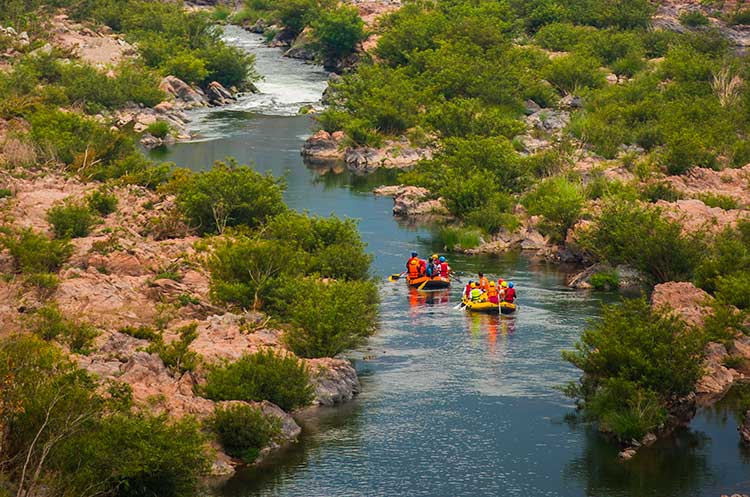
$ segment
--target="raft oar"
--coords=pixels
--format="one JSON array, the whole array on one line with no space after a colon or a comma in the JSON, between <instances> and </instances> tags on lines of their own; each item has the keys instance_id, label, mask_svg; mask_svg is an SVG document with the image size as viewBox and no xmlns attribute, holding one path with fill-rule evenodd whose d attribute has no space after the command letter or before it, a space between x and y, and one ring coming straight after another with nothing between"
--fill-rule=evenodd
<instances>
[{"instance_id":1,"label":"raft oar","mask_svg":"<svg viewBox=\"0 0 750 497\"><path fill-rule=\"evenodd\" d=\"M423 289L430 280L429 279L425 281L416 289L419 291L423 290Z\"/></svg>"},{"instance_id":2,"label":"raft oar","mask_svg":"<svg viewBox=\"0 0 750 497\"><path fill-rule=\"evenodd\" d=\"M398 280L407 273L405 272L404 272L397 274L393 274L388 277L388 281L390 282L394 282Z\"/></svg>"}]
</instances>

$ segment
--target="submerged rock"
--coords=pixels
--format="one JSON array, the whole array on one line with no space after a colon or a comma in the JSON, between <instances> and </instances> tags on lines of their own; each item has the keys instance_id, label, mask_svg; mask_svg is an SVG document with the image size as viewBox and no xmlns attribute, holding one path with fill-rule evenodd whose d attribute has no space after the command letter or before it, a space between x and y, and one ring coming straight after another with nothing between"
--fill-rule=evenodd
<instances>
[{"instance_id":1,"label":"submerged rock","mask_svg":"<svg viewBox=\"0 0 750 497\"><path fill-rule=\"evenodd\" d=\"M344 160L345 153L342 147L342 142L344 138L344 133L340 131L329 133L324 130L319 130L304 142L301 152L302 156L310 160L323 162L337 160Z\"/></svg>"}]
</instances>

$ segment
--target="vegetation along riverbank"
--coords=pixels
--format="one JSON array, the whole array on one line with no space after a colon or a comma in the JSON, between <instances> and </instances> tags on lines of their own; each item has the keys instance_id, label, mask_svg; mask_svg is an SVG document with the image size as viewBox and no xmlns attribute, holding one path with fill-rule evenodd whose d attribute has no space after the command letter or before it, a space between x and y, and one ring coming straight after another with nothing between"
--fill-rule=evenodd
<instances>
[{"instance_id":1,"label":"vegetation along riverbank","mask_svg":"<svg viewBox=\"0 0 750 497\"><path fill-rule=\"evenodd\" d=\"M256 79L252 57L222 42L210 12L186 10L182 4L150 1L12 1L0 11L0 198L2 215L0 271L0 495L196 495L206 475L231 475L236 465L252 462L299 436L300 428L288 413L314 405L331 405L352 399L360 385L350 362L330 358L357 345L375 329L378 293L368 271L370 263L354 222L295 213L283 203L284 181L230 161L200 174L147 160L135 144L146 136L163 140L178 129L181 109L227 102Z\"/></svg>"},{"instance_id":2,"label":"vegetation along riverbank","mask_svg":"<svg viewBox=\"0 0 750 497\"><path fill-rule=\"evenodd\" d=\"M379 19L372 29L375 37L356 67L333 80L327 93L329 107L316 117L320 131L308 140L302 154L323 160L342 160L355 172L385 167L402 167L401 185L375 191L395 198L394 215L416 217L438 215L455 221L438 232L448 249L472 253L495 253L522 248L550 260L583 264L587 269L569 281L574 288L643 288L652 301L631 301L607 310L602 321L585 331L577 350L563 355L583 372L581 381L566 388L585 415L627 447L622 456L692 417L697 402L714 400L746 373L748 262L748 107L746 10L741 4L599 0L509 2L445 2L407 3Z\"/></svg>"}]
</instances>

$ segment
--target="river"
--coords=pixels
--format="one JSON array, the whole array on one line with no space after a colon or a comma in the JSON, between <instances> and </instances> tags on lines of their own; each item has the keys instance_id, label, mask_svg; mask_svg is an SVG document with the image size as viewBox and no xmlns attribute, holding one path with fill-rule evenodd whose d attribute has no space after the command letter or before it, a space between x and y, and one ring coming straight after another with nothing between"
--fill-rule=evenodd
<instances>
[{"instance_id":1,"label":"river","mask_svg":"<svg viewBox=\"0 0 750 497\"><path fill-rule=\"evenodd\" d=\"M617 448L573 416L572 403L554 388L577 378L577 371L561 359L560 351L572 347L588 320L598 315L601 304L616 299L610 294L571 291L564 286L565 273L556 267L515 254L500 257L450 257L454 269L469 272L480 270L512 279L518 289L521 308L515 317L471 316L452 308L459 300L460 288L443 293L423 294L408 290L403 283L383 283L379 333L365 347L349 354L362 380L362 392L353 403L300 416L304 431L301 441L254 467L242 471L216 490L223 497L276 496L661 496L716 496L750 490L750 454L740 446L731 406L701 410L689 428L640 452L630 463L618 462ZM199 171L228 156L287 178L286 200L293 208L323 215L334 214L357 219L363 237L374 256L373 273L380 278L400 270L412 248L425 255L433 251L430 230L397 222L391 215L392 201L369 194L373 186L392 180L388 174L360 177L341 171L318 170L305 166L298 151L314 125L309 117L293 115L300 106L318 101L327 77L318 67L282 58L279 50L263 47L261 37L230 27L226 33L227 40L256 54L258 71L267 78L257 86L262 91L226 108L194 111L192 127L201 137L154 153L153 157Z\"/></svg>"}]
</instances>

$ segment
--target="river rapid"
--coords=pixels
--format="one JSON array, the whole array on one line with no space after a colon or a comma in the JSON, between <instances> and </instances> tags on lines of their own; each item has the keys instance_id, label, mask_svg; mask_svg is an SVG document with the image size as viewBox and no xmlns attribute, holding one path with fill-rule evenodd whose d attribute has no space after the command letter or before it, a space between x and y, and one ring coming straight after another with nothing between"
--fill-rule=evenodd
<instances>
[{"instance_id":1,"label":"river rapid","mask_svg":"<svg viewBox=\"0 0 750 497\"><path fill-rule=\"evenodd\" d=\"M248 95L229 107L194 111L192 127L200 136L194 141L151 153L153 157L196 170L205 170L215 161L230 157L287 178L286 200L291 207L317 214L355 218L374 258L373 274L382 280L379 333L363 349L349 353L361 378L362 392L355 401L337 408L317 410L298 417L304 429L301 441L256 466L242 471L216 489L216 494L227 497L272 496L676 496L716 496L750 490L750 454L740 446L731 402L700 412L689 428L642 451L627 464L617 461L617 447L598 435L593 427L574 418L572 403L554 388L577 378L577 371L561 359L559 351L572 348L588 320L599 315L601 304L617 299L609 294L570 291L564 284L566 274L559 268L515 253L500 257L450 257L454 269L471 273L478 270L512 279L518 289L520 309L515 317L471 316L452 308L461 300L458 286L443 293L423 294L407 289L404 283L385 283L386 275L400 272L412 248L424 256L435 250L429 229L397 222L391 215L392 199L373 197L371 187L394 180L388 173L359 178L339 169L315 169L304 164L298 150L314 128L311 118L294 115L300 106L318 102L328 77L319 67L283 58L279 50L263 47L261 37L229 26L225 38L256 55L258 71L265 76L258 95Z\"/></svg>"}]
</instances>

